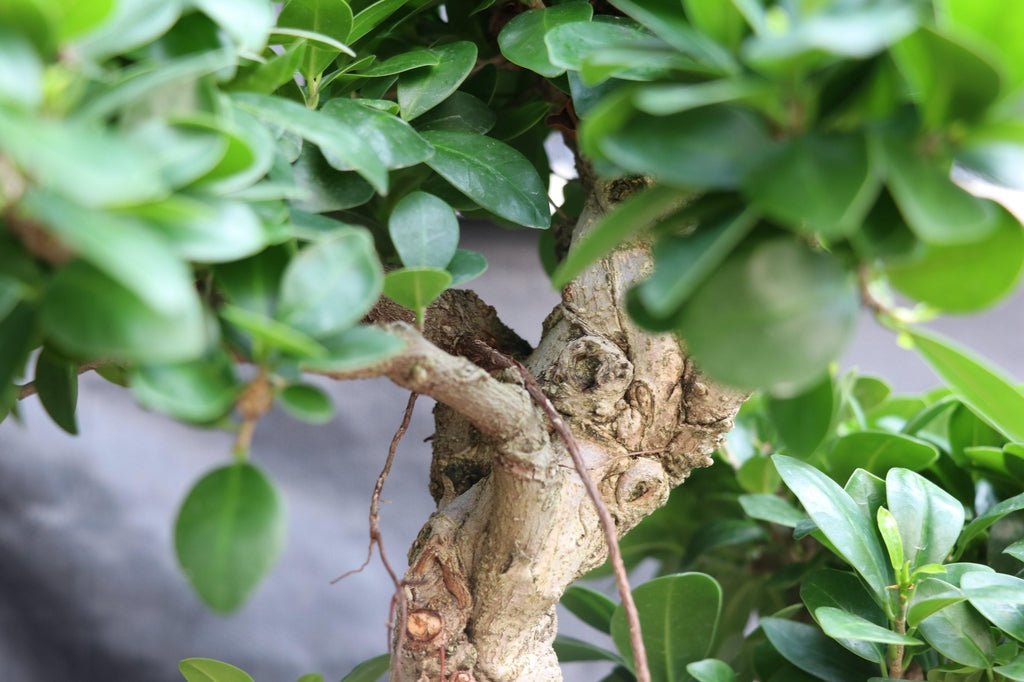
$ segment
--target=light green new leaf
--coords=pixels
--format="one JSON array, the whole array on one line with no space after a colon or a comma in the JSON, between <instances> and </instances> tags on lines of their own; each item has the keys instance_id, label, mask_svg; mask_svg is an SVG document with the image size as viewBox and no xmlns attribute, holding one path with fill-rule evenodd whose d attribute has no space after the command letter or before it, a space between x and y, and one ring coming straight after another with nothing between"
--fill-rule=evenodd
<instances>
[{"instance_id":1,"label":"light green new leaf","mask_svg":"<svg viewBox=\"0 0 1024 682\"><path fill-rule=\"evenodd\" d=\"M611 634L611 620L617 604L601 593L586 587L577 585L569 588L565 591L560 602L570 612L585 623L606 634Z\"/></svg>"},{"instance_id":2,"label":"light green new leaf","mask_svg":"<svg viewBox=\"0 0 1024 682\"><path fill-rule=\"evenodd\" d=\"M454 210L442 200L425 192L417 191L406 195L394 206L388 220L389 234L403 264L409 268L445 268L455 255L459 239L459 224Z\"/></svg>"},{"instance_id":3,"label":"light green new leaf","mask_svg":"<svg viewBox=\"0 0 1024 682\"><path fill-rule=\"evenodd\" d=\"M178 559L186 575L199 595L210 608L220 612L231 612L239 608L275 562L283 546L285 531L284 504L272 484L259 469L248 463L236 463L212 471L195 484L182 505L175 526L175 545Z\"/></svg>"},{"instance_id":4,"label":"light green new leaf","mask_svg":"<svg viewBox=\"0 0 1024 682\"><path fill-rule=\"evenodd\" d=\"M837 359L852 335L858 311L858 298L853 277L831 256L811 249L795 239L773 238L734 253L697 289L684 306L677 329L702 370L722 381L737 387L766 389L780 395L792 395L817 382L832 361Z\"/></svg>"},{"instance_id":5,"label":"light green new leaf","mask_svg":"<svg viewBox=\"0 0 1024 682\"><path fill-rule=\"evenodd\" d=\"M929 564L942 564L954 546L963 526L965 514L962 504L952 496L920 475L902 468L892 468L886 477L886 490L888 506L896 520L911 570Z\"/></svg>"},{"instance_id":6,"label":"light green new leaf","mask_svg":"<svg viewBox=\"0 0 1024 682\"><path fill-rule=\"evenodd\" d=\"M876 516L877 525L890 559L890 564L896 573L902 570L905 561L904 548L897 521L890 511L884 507L879 507Z\"/></svg>"},{"instance_id":7,"label":"light green new leaf","mask_svg":"<svg viewBox=\"0 0 1024 682\"><path fill-rule=\"evenodd\" d=\"M816 626L773 617L761 619L761 627L771 644L785 659L798 668L820 679L832 682L862 682L877 671L877 667L855 656L827 637Z\"/></svg>"},{"instance_id":8,"label":"light green new leaf","mask_svg":"<svg viewBox=\"0 0 1024 682\"><path fill-rule=\"evenodd\" d=\"M866 430L852 432L836 440L828 456L828 468L835 480L839 482L846 482L856 469L863 469L878 476L884 476L892 467L902 467L916 471L923 469L932 464L939 456L937 448L929 442L910 436L882 431Z\"/></svg>"},{"instance_id":9,"label":"light green new leaf","mask_svg":"<svg viewBox=\"0 0 1024 682\"><path fill-rule=\"evenodd\" d=\"M47 413L59 427L69 434L75 435L79 432L75 413L78 393L78 365L58 356L49 349L44 348L36 360L34 382L39 399Z\"/></svg>"},{"instance_id":10,"label":"light green new leaf","mask_svg":"<svg viewBox=\"0 0 1024 682\"><path fill-rule=\"evenodd\" d=\"M436 66L408 71L399 76L397 94L402 118L411 121L436 106L449 97L469 75L475 65L477 56L477 48L475 44L467 41L460 41L432 48L437 55L439 62Z\"/></svg>"},{"instance_id":11,"label":"light green new leaf","mask_svg":"<svg viewBox=\"0 0 1024 682\"><path fill-rule=\"evenodd\" d=\"M324 114L332 117L349 127L365 140L376 153L381 162L389 169L403 168L423 162L434 154L431 145L403 120L385 111L361 104L359 100L339 98L330 101L322 109ZM334 168L345 169L342 163L331 160Z\"/></svg>"},{"instance_id":12,"label":"light green new leaf","mask_svg":"<svg viewBox=\"0 0 1024 682\"><path fill-rule=\"evenodd\" d=\"M566 69L551 63L545 41L546 33L554 27L566 23L577 21L590 21L593 11L588 2L572 1L548 8L531 10L519 14L506 24L498 36L498 44L504 56L511 62L549 78L561 75Z\"/></svg>"},{"instance_id":13,"label":"light green new leaf","mask_svg":"<svg viewBox=\"0 0 1024 682\"><path fill-rule=\"evenodd\" d=\"M390 271L385 278L383 291L385 295L401 305L417 313L417 319L422 319L425 309L451 284L452 276L444 269L428 267L412 267Z\"/></svg>"},{"instance_id":14,"label":"light green new leaf","mask_svg":"<svg viewBox=\"0 0 1024 682\"><path fill-rule=\"evenodd\" d=\"M253 682L253 678L237 667L217 660L205 658L191 658L180 661L179 670L187 682Z\"/></svg>"},{"instance_id":15,"label":"light green new leaf","mask_svg":"<svg viewBox=\"0 0 1024 682\"><path fill-rule=\"evenodd\" d=\"M296 682L325 682L323 675L319 674L307 674L300 677Z\"/></svg>"},{"instance_id":16,"label":"light green new leaf","mask_svg":"<svg viewBox=\"0 0 1024 682\"><path fill-rule=\"evenodd\" d=\"M422 134L433 147L436 153L425 162L453 186L482 207L502 218L527 227L546 228L550 223L550 213L545 185L528 159L515 149L500 141L473 133L446 131L430 131Z\"/></svg>"},{"instance_id":17,"label":"light green new leaf","mask_svg":"<svg viewBox=\"0 0 1024 682\"><path fill-rule=\"evenodd\" d=\"M209 357L185 363L144 365L131 372L129 381L132 392L141 405L185 421L204 423L212 422L226 415L235 403L241 389L235 374L233 363L224 353L218 353Z\"/></svg>"},{"instance_id":18,"label":"light green new leaf","mask_svg":"<svg viewBox=\"0 0 1024 682\"><path fill-rule=\"evenodd\" d=\"M345 0L290 0L284 7L278 17L277 26L308 31L326 36L343 44L348 40L353 23L353 13ZM307 82L316 78L325 70L338 55L340 51L321 45L309 44L300 69Z\"/></svg>"},{"instance_id":19,"label":"light green new leaf","mask_svg":"<svg viewBox=\"0 0 1024 682\"><path fill-rule=\"evenodd\" d=\"M861 575L873 591L876 601L880 604L886 604L890 597L888 587L893 581L893 573L873 527L872 518L864 514L847 492L824 474L810 465L790 457L775 455L773 460L786 485L792 490L818 528L848 563Z\"/></svg>"},{"instance_id":20,"label":"light green new leaf","mask_svg":"<svg viewBox=\"0 0 1024 682\"><path fill-rule=\"evenodd\" d=\"M701 573L683 573L656 578L635 588L633 594L638 612L650 669L654 679L672 682L686 680L686 666L707 656L713 643L721 610L722 592L717 582L709 576ZM611 631L613 641L632 669L633 660L625 611L620 605L612 616Z\"/></svg>"},{"instance_id":21,"label":"light green new leaf","mask_svg":"<svg viewBox=\"0 0 1024 682\"><path fill-rule=\"evenodd\" d=\"M236 107L227 115L218 121L215 128L202 119L190 120L190 123L201 130L213 129L224 136L228 146L219 163L196 183L208 192L223 194L245 190L269 172L275 160L275 142L267 127L255 117Z\"/></svg>"},{"instance_id":22,"label":"light green new leaf","mask_svg":"<svg viewBox=\"0 0 1024 682\"><path fill-rule=\"evenodd\" d=\"M920 622L918 634L924 639L941 655L963 665L979 668L987 668L991 666L996 647L996 643L987 622L967 603L959 602L948 604ZM915 598L924 600L947 594L949 586L938 580L928 578L917 585Z\"/></svg>"},{"instance_id":23,"label":"light green new leaf","mask_svg":"<svg viewBox=\"0 0 1024 682\"><path fill-rule=\"evenodd\" d=\"M243 49L251 51L259 51L266 43L268 33L275 23L275 12L273 4L270 0L190 0L194 5L212 19Z\"/></svg>"},{"instance_id":24,"label":"light green new leaf","mask_svg":"<svg viewBox=\"0 0 1024 682\"><path fill-rule=\"evenodd\" d=\"M888 644L919 645L921 641L912 637L900 634L875 624L856 615L833 607L820 607L815 612L815 617L821 626L826 635L835 639L847 639Z\"/></svg>"},{"instance_id":25,"label":"light green new leaf","mask_svg":"<svg viewBox=\"0 0 1024 682\"><path fill-rule=\"evenodd\" d=\"M330 422L334 415L334 409L331 399L321 388L308 384L291 384L283 389L277 396L278 401L284 411L297 419L314 424L324 424Z\"/></svg>"},{"instance_id":26,"label":"light green new leaf","mask_svg":"<svg viewBox=\"0 0 1024 682\"><path fill-rule=\"evenodd\" d=\"M358 665L343 678L340 682L378 682L379 678L386 674L390 666L390 655L384 654L362 662Z\"/></svg>"},{"instance_id":27,"label":"light green new leaf","mask_svg":"<svg viewBox=\"0 0 1024 682\"><path fill-rule=\"evenodd\" d=\"M961 580L961 588L970 603L986 618L1003 632L1024 643L1024 580L1010 575L976 571L965 574Z\"/></svg>"},{"instance_id":28,"label":"light green new leaf","mask_svg":"<svg viewBox=\"0 0 1024 682\"><path fill-rule=\"evenodd\" d=\"M56 21L54 28L58 43L63 44L95 28L109 17L115 5L114 0L65 0L61 4L61 15Z\"/></svg>"},{"instance_id":29,"label":"light green new leaf","mask_svg":"<svg viewBox=\"0 0 1024 682\"><path fill-rule=\"evenodd\" d=\"M973 0L943 0L937 4L939 25L951 34L965 37L1002 57L998 65L1006 79L1006 84L1012 88L1024 84L1024 43L1020 39L1017 28L1024 24L1024 4Z\"/></svg>"},{"instance_id":30,"label":"light green new leaf","mask_svg":"<svg viewBox=\"0 0 1024 682\"><path fill-rule=\"evenodd\" d=\"M279 303L276 317L285 323L316 338L330 336L349 328L364 316L378 299L383 286L383 270L377 258L372 236L363 228L347 227L338 230L328 237L307 247L292 258L284 272L281 283Z\"/></svg>"},{"instance_id":31,"label":"light green new leaf","mask_svg":"<svg viewBox=\"0 0 1024 682\"><path fill-rule=\"evenodd\" d=\"M1013 441L1024 441L1024 395L995 368L937 334L920 330L910 331L915 348L958 397L976 414Z\"/></svg>"}]
</instances>

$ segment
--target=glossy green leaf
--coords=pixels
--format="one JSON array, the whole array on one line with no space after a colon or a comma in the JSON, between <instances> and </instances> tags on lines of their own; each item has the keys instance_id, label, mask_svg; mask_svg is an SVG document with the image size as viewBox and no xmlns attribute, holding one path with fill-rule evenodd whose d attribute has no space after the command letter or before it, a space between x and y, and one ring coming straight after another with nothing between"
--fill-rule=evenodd
<instances>
[{"instance_id":1,"label":"glossy green leaf","mask_svg":"<svg viewBox=\"0 0 1024 682\"><path fill-rule=\"evenodd\" d=\"M877 476L863 469L856 469L842 489L851 497L867 518L872 520L876 519L878 510L885 502L885 481Z\"/></svg>"},{"instance_id":2,"label":"glossy green leaf","mask_svg":"<svg viewBox=\"0 0 1024 682\"><path fill-rule=\"evenodd\" d=\"M926 578L918 583L912 596L907 613L907 622L909 626L916 627L920 622L949 605L960 603L966 599L958 588L940 579L932 578Z\"/></svg>"},{"instance_id":3,"label":"glossy green leaf","mask_svg":"<svg viewBox=\"0 0 1024 682\"><path fill-rule=\"evenodd\" d=\"M904 548L912 569L928 564L943 563L959 537L965 518L964 509L960 502L924 477L906 469L894 468L889 471L886 480L886 490L889 509L897 521Z\"/></svg>"},{"instance_id":4,"label":"glossy green leaf","mask_svg":"<svg viewBox=\"0 0 1024 682\"><path fill-rule=\"evenodd\" d=\"M767 397L765 405L770 418L787 451L799 457L809 457L825 439L830 430L833 418L835 394L831 373L826 373L820 381L799 394L788 398Z\"/></svg>"},{"instance_id":5,"label":"glossy green leaf","mask_svg":"<svg viewBox=\"0 0 1024 682\"><path fill-rule=\"evenodd\" d=\"M828 456L829 470L836 481L845 482L856 469L863 469L882 477L893 467L901 467L917 471L929 466L938 458L939 454L935 446L925 441L911 436L880 431L867 430L852 432L836 440Z\"/></svg>"},{"instance_id":6,"label":"glossy green leaf","mask_svg":"<svg viewBox=\"0 0 1024 682\"><path fill-rule=\"evenodd\" d=\"M824 474L808 464L789 457L775 455L773 459L779 472L786 484L795 494L812 520L845 560L860 574L871 588L878 603L885 603L889 597L888 585L893 584L892 572L873 526L873 517L867 515L859 508L850 495Z\"/></svg>"},{"instance_id":7,"label":"glossy green leaf","mask_svg":"<svg viewBox=\"0 0 1024 682\"><path fill-rule=\"evenodd\" d=\"M503 27L498 37L498 44L503 54L510 62L550 78L563 74L566 69L551 63L545 41L545 34L554 27L563 24L576 21L589 21L593 13L591 6L587 2L573 1L542 9L533 9L517 15Z\"/></svg>"},{"instance_id":8,"label":"glossy green leaf","mask_svg":"<svg viewBox=\"0 0 1024 682\"><path fill-rule=\"evenodd\" d=\"M496 114L479 98L461 91L455 91L452 95L417 119L415 125L419 131L441 130L476 133L482 135L491 131L497 120Z\"/></svg>"},{"instance_id":9,"label":"glossy green leaf","mask_svg":"<svg viewBox=\"0 0 1024 682\"><path fill-rule=\"evenodd\" d=\"M818 380L832 361L837 358L851 337L857 316L858 300L854 279L830 256L812 250L796 240L774 238L734 253L694 293L683 309L678 329L698 365L711 376L737 387L767 389L781 395L799 392Z\"/></svg>"},{"instance_id":10,"label":"glossy green leaf","mask_svg":"<svg viewBox=\"0 0 1024 682\"><path fill-rule=\"evenodd\" d=\"M432 48L437 54L440 63L436 66L404 72L399 78L397 92L402 118L408 121L413 120L448 98L468 76L476 62L477 49L475 44L467 41L460 41Z\"/></svg>"},{"instance_id":11,"label":"glossy green leaf","mask_svg":"<svg viewBox=\"0 0 1024 682\"><path fill-rule=\"evenodd\" d=\"M738 500L745 514L750 518L765 521L792 528L805 521L808 516L794 507L787 501L776 495L763 493L761 494L749 494L739 496Z\"/></svg>"},{"instance_id":12,"label":"glossy green leaf","mask_svg":"<svg viewBox=\"0 0 1024 682\"><path fill-rule=\"evenodd\" d=\"M363 317L375 303L381 292L383 283L383 272L375 252L372 238L368 232L360 228L347 228L336 231L332 236L307 247L292 259L285 270L281 283L280 296L277 319L316 338L333 335L350 327Z\"/></svg>"},{"instance_id":13,"label":"glossy green leaf","mask_svg":"<svg viewBox=\"0 0 1024 682\"><path fill-rule=\"evenodd\" d=\"M841 610L879 628L887 625L886 617L860 579L852 573L826 568L817 570L809 574L800 584L800 596L808 611L813 615L821 608L828 607ZM885 657L885 651L875 643L853 638L837 638L837 642L843 647L866 660L881 663Z\"/></svg>"},{"instance_id":14,"label":"glossy green leaf","mask_svg":"<svg viewBox=\"0 0 1024 682\"><path fill-rule=\"evenodd\" d=\"M187 682L253 682L253 678L237 667L217 660L205 658L191 658L180 661L179 670Z\"/></svg>"},{"instance_id":15,"label":"glossy green leaf","mask_svg":"<svg viewBox=\"0 0 1024 682\"><path fill-rule=\"evenodd\" d=\"M334 409L331 399L321 388L308 384L291 384L280 391L277 396L278 402L286 412L297 419L314 424L324 424L330 422L334 416Z\"/></svg>"},{"instance_id":16,"label":"glossy green leaf","mask_svg":"<svg viewBox=\"0 0 1024 682\"><path fill-rule=\"evenodd\" d=\"M742 241L755 225L759 217L751 208L739 213L730 213L702 223L691 233L684 236L673 234L664 235L653 246L655 265L654 273L637 288L639 299L652 314L663 317L672 315L704 280L715 270ZM620 244L626 235L608 233L605 237L610 245L612 239L617 239Z\"/></svg>"},{"instance_id":17,"label":"glossy green leaf","mask_svg":"<svg viewBox=\"0 0 1024 682\"><path fill-rule=\"evenodd\" d=\"M378 682L379 678L386 674L390 666L390 655L384 654L362 662L358 665L343 678L341 682Z\"/></svg>"},{"instance_id":18,"label":"glossy green leaf","mask_svg":"<svg viewBox=\"0 0 1024 682\"><path fill-rule=\"evenodd\" d=\"M886 276L893 286L905 295L941 310L960 313L976 311L990 306L1015 289L1024 268L1024 234L1019 223L1007 213L1001 210L996 230L980 241L954 245L924 244L909 258L892 262L885 267Z\"/></svg>"},{"instance_id":19,"label":"glossy green leaf","mask_svg":"<svg viewBox=\"0 0 1024 682\"><path fill-rule=\"evenodd\" d=\"M800 232L819 233L827 239L843 238L860 227L878 192L879 182L872 170L866 142L862 136L812 133L788 139L762 159L743 180L743 189L755 207L775 219Z\"/></svg>"},{"instance_id":20,"label":"glossy green leaf","mask_svg":"<svg viewBox=\"0 0 1024 682\"><path fill-rule=\"evenodd\" d=\"M285 524L283 503L272 484L259 469L248 463L236 463L212 471L195 484L183 503L175 525L175 545L178 559L187 577L205 603L215 611L228 612L237 610L273 565L283 547Z\"/></svg>"},{"instance_id":21,"label":"glossy green leaf","mask_svg":"<svg viewBox=\"0 0 1024 682\"><path fill-rule=\"evenodd\" d=\"M853 655L828 638L815 626L773 617L762 619L760 625L768 639L777 651L788 661L798 668L821 679L833 682L862 682L870 676L877 667Z\"/></svg>"},{"instance_id":22,"label":"glossy green leaf","mask_svg":"<svg viewBox=\"0 0 1024 682\"><path fill-rule=\"evenodd\" d=\"M683 573L656 578L635 588L633 594L638 612L650 669L653 679L670 681L686 679L686 666L707 656L713 643L721 609L722 595L721 588L715 580L703 573ZM612 616L611 637L631 668L633 662L625 613L620 605Z\"/></svg>"},{"instance_id":23,"label":"glossy green leaf","mask_svg":"<svg viewBox=\"0 0 1024 682\"><path fill-rule=\"evenodd\" d=\"M562 635L558 635L553 644L553 648L560 663L587 661L611 661L617 663L622 663L622 658L617 654L585 641Z\"/></svg>"},{"instance_id":24,"label":"glossy green leaf","mask_svg":"<svg viewBox=\"0 0 1024 682\"><path fill-rule=\"evenodd\" d=\"M927 156L910 141L888 137L884 142L888 187L906 223L921 240L935 244L962 244L977 241L991 234L996 229L996 207L989 201L972 196L953 182L948 176L948 165L945 169L935 160Z\"/></svg>"},{"instance_id":25,"label":"glossy green leaf","mask_svg":"<svg viewBox=\"0 0 1024 682\"><path fill-rule=\"evenodd\" d=\"M665 183L690 189L733 189L739 187L743 178L771 148L772 141L762 120L747 110L723 105L716 105L672 115L659 117L642 114L633 117L628 124L599 138L600 151L621 168L636 173L652 176Z\"/></svg>"},{"instance_id":26,"label":"glossy green leaf","mask_svg":"<svg viewBox=\"0 0 1024 682\"><path fill-rule=\"evenodd\" d=\"M584 622L602 632L610 634L612 616L616 608L616 604L602 593L583 586L572 586L565 591L560 603L575 616Z\"/></svg>"},{"instance_id":27,"label":"glossy green leaf","mask_svg":"<svg viewBox=\"0 0 1024 682\"><path fill-rule=\"evenodd\" d=\"M202 354L214 337L208 326L198 296L193 291L173 313L162 313L153 309L131 292L99 271L79 261L64 267L52 278L42 310L43 326L56 345L69 354L78 357L97 358L101 357L122 362L172 362L190 360ZM104 301L104 306L97 306L95 301Z\"/></svg>"},{"instance_id":28,"label":"glossy green leaf","mask_svg":"<svg viewBox=\"0 0 1024 682\"><path fill-rule=\"evenodd\" d=\"M295 183L307 194L304 198L293 202L294 207L312 213L323 213L356 207L367 203L375 194L374 188L356 173L340 171L332 167L317 148L306 145L293 167Z\"/></svg>"},{"instance_id":29,"label":"glossy green leaf","mask_svg":"<svg viewBox=\"0 0 1024 682\"><path fill-rule=\"evenodd\" d=\"M456 249L455 253L445 268L452 276L452 281L449 287L453 287L463 284L480 276L486 271L488 264L483 255L467 249Z\"/></svg>"},{"instance_id":30,"label":"glossy green leaf","mask_svg":"<svg viewBox=\"0 0 1024 682\"><path fill-rule=\"evenodd\" d=\"M502 218L527 227L546 228L550 223L550 211L545 187L533 166L521 153L501 142L487 137L470 133L446 131L429 131L422 135L434 146L435 154L425 162L453 186L482 207Z\"/></svg>"},{"instance_id":31,"label":"glossy green leaf","mask_svg":"<svg viewBox=\"0 0 1024 682\"><path fill-rule=\"evenodd\" d=\"M404 348L404 342L395 336L381 329L367 326L358 326L340 334L322 340L327 353L322 357L311 358L303 360L302 365L303 369L318 372L345 372L368 366L393 356Z\"/></svg>"},{"instance_id":32,"label":"glossy green leaf","mask_svg":"<svg viewBox=\"0 0 1024 682\"><path fill-rule=\"evenodd\" d=\"M129 381L133 393L140 404L182 420L203 423L212 422L226 415L232 408L241 390L231 360L222 352L208 357L185 363L144 365L131 372Z\"/></svg>"},{"instance_id":33,"label":"glossy green leaf","mask_svg":"<svg viewBox=\"0 0 1024 682\"><path fill-rule=\"evenodd\" d=\"M385 295L401 305L417 313L418 318L422 317L424 310L451 284L452 276L444 269L425 267L416 267L390 271L385 278L383 291Z\"/></svg>"},{"instance_id":34,"label":"glossy green leaf","mask_svg":"<svg viewBox=\"0 0 1024 682\"><path fill-rule=\"evenodd\" d=\"M977 571L965 574L961 580L961 588L971 605L1003 632L1024 643L1024 580L1013 576L1000 573L990 573Z\"/></svg>"},{"instance_id":35,"label":"glossy green leaf","mask_svg":"<svg viewBox=\"0 0 1024 682\"><path fill-rule=\"evenodd\" d=\"M921 621L918 633L925 640L941 655L957 663L978 668L990 668L996 644L987 622L968 604L961 602L947 605ZM926 580L918 584L916 598L925 599L948 592L948 586L937 580Z\"/></svg>"},{"instance_id":36,"label":"glossy green leaf","mask_svg":"<svg viewBox=\"0 0 1024 682\"><path fill-rule=\"evenodd\" d=\"M256 51L262 48L266 42L268 32L275 23L275 13L273 3L268 0L191 0L192 4L211 18L244 49Z\"/></svg>"},{"instance_id":37,"label":"glossy green leaf","mask_svg":"<svg viewBox=\"0 0 1024 682\"><path fill-rule=\"evenodd\" d=\"M915 330L910 333L915 348L950 388L972 411L1010 439L1016 441L1024 441L1024 395L1013 384L987 363L935 333Z\"/></svg>"},{"instance_id":38,"label":"glossy green leaf","mask_svg":"<svg viewBox=\"0 0 1024 682\"><path fill-rule=\"evenodd\" d=\"M277 22L277 26L305 30L321 34L343 43L347 42L353 23L353 14L346 0L289 0L281 11ZM331 63L337 57L338 52L322 45L309 44L300 70L307 81L317 78Z\"/></svg>"},{"instance_id":39,"label":"glossy green leaf","mask_svg":"<svg viewBox=\"0 0 1024 682\"><path fill-rule=\"evenodd\" d=\"M551 26L546 32L539 36L546 46L546 57L554 68L562 70L581 71L586 60L608 50L637 46L651 47L657 44L648 33L639 28L633 22L616 17L602 16L595 21L583 20L569 21ZM617 74L620 78L633 79L638 74L646 74L643 64L635 60L625 71Z\"/></svg>"},{"instance_id":40,"label":"glossy green leaf","mask_svg":"<svg viewBox=\"0 0 1024 682\"><path fill-rule=\"evenodd\" d=\"M921 644L920 640L906 635L902 635L868 621L858 616L836 608L828 607L821 607L815 611L815 616L826 635L835 639L853 639L863 641L890 644L916 645Z\"/></svg>"},{"instance_id":41,"label":"glossy green leaf","mask_svg":"<svg viewBox=\"0 0 1024 682\"><path fill-rule=\"evenodd\" d=\"M388 181L386 165L379 159L374 148L353 129L327 114L310 110L296 102L254 93L238 93L232 96L235 102L264 121L300 136L317 145L333 166L342 166L341 170L353 169L362 176L382 194L387 192Z\"/></svg>"},{"instance_id":42,"label":"glossy green leaf","mask_svg":"<svg viewBox=\"0 0 1024 682\"><path fill-rule=\"evenodd\" d=\"M78 392L78 365L60 357L48 349L44 349L39 355L36 361L34 381L39 399L47 413L59 427L68 433L74 435L78 433L77 421L75 416Z\"/></svg>"},{"instance_id":43,"label":"glossy green leaf","mask_svg":"<svg viewBox=\"0 0 1024 682\"><path fill-rule=\"evenodd\" d=\"M897 574L903 569L905 560L904 549L897 521L890 511L884 507L879 507L876 516L877 525L890 559L890 564Z\"/></svg>"},{"instance_id":44,"label":"glossy green leaf","mask_svg":"<svg viewBox=\"0 0 1024 682\"><path fill-rule=\"evenodd\" d=\"M394 206L388 220L389 233L403 264L407 267L445 268L455 255L459 238L459 226L457 217L451 207L439 198L425 192L416 191L406 195Z\"/></svg>"},{"instance_id":45,"label":"glossy green leaf","mask_svg":"<svg viewBox=\"0 0 1024 682\"><path fill-rule=\"evenodd\" d=\"M323 113L332 117L352 129L370 145L382 163L389 169L402 168L415 165L428 159L433 153L431 146L407 123L394 115L373 107L360 104L358 100L340 98L329 101L323 108ZM335 160L329 155L332 166L345 170L345 162L341 159Z\"/></svg>"},{"instance_id":46,"label":"glossy green leaf","mask_svg":"<svg viewBox=\"0 0 1024 682\"><path fill-rule=\"evenodd\" d=\"M395 75L414 69L439 65L441 61L440 53L428 48L419 48L398 54L382 61L361 72L360 76L379 77Z\"/></svg>"},{"instance_id":47,"label":"glossy green leaf","mask_svg":"<svg viewBox=\"0 0 1024 682\"><path fill-rule=\"evenodd\" d=\"M1004 500L993 506L969 523L964 529L961 535L956 556L959 557L970 543L974 539L992 525L1009 514L1024 510L1024 493Z\"/></svg>"}]
</instances>

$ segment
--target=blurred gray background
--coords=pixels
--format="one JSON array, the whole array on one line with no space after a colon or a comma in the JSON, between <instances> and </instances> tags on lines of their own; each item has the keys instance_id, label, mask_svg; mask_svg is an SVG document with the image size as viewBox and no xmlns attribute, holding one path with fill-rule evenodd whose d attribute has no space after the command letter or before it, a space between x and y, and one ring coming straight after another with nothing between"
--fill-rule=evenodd
<instances>
[{"instance_id":1,"label":"blurred gray background","mask_svg":"<svg viewBox=\"0 0 1024 682\"><path fill-rule=\"evenodd\" d=\"M195 479L229 460L230 434L192 429L136 407L129 393L88 374L82 380L79 416L81 436L70 438L50 423L34 398L24 402L25 424L0 424L0 680L6 682L99 681L168 682L179 680L177 660L195 655L225 659L249 671L260 682L289 682L308 672L323 672L328 680L338 680L358 662L386 650L385 624L392 588L379 563L335 586L330 579L362 562L366 549L368 499L405 401L405 393L382 380L327 385L337 403L337 419L324 426L307 426L275 411L259 424L252 458L273 477L288 502L289 540L281 560L240 613L225 617L211 614L197 601L175 564L170 530L179 504ZM463 228L463 245L486 254L491 269L472 286L526 339L538 341L541 321L557 300L536 260L536 234L470 224ZM421 399L384 494L383 527L392 560L404 564L404 553L433 506L427 491L431 402ZM1024 329L1024 295L1019 295L980 316L940 321L935 326L999 363L1018 379L1024 379L1021 333ZM844 363L888 378L900 391L920 390L936 384L933 374L911 353L896 346L894 337L865 317ZM567 665L567 680L596 681L606 668ZM562 617L562 632L584 637L588 631L571 616Z\"/></svg>"}]
</instances>

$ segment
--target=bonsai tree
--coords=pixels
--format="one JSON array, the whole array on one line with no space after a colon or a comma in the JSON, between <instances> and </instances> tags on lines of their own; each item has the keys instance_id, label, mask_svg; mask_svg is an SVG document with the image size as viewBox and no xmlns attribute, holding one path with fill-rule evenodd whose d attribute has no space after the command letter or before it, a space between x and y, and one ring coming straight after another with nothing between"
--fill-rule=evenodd
<instances>
[{"instance_id":1,"label":"bonsai tree","mask_svg":"<svg viewBox=\"0 0 1024 682\"><path fill-rule=\"evenodd\" d=\"M758 453L722 463L746 491L747 528L758 519L817 538L849 568L820 592L846 595L855 584L877 611L810 599L814 623L767 618L762 631L785 663L761 668L761 679L837 679L835 669L860 678L864 658L884 677L901 680L909 670L1020 679L1019 622L992 607L996 588L1019 602L1020 585L938 577L960 534L965 506L979 517L965 544L1023 505L1013 483L1024 435L1024 396L998 371L919 325L939 313L965 313L988 307L1015 289L1024 263L1024 232L1010 210L963 187L1024 189L1024 5L987 0L619 0L586 2L290 0L278 13L270 0L20 0L0 6L0 413L16 419L19 400L36 394L57 425L74 434L77 376L92 370L132 391L141 405L191 423L237 430L236 447L187 495L176 522L176 555L199 597L215 610L235 610L271 569L283 542L280 495L248 454L260 419L276 402L308 422L330 418L330 400L302 377L389 378L411 395L371 500L370 542L395 582L390 655L348 679L438 680L525 681L560 680L554 609L568 586L611 556L623 606L577 591L572 603L620 643L618 679L731 679L712 654L713 621L693 658L669 659L652 608L686 609L655 586L632 597L616 540L665 504L671 491L712 461L737 419L746 426L729 448L764 443L797 459ZM539 255L561 296L535 349L506 327L496 311L463 286L487 268L481 255L459 248L459 215L542 232ZM404 577L389 563L376 519L381 490L418 394L438 400L429 489L438 504L412 548ZM896 410L871 379L836 376L833 365L851 337L861 306L919 352L949 385L948 392ZM912 435L952 420L947 410L996 434L989 442L960 442L945 469L949 438L937 445ZM908 506L896 503L909 489L946 508L944 533L921 540ZM971 659L951 644L952 613L999 633ZM546 143L554 138L571 151L577 172L553 203ZM181 667L188 679L245 679L224 663L192 660ZM816 636L861 662L859 667L816 666ZM992 479L1007 502L988 518L969 494ZM715 583L690 574L682 591L722 601ZM909 616L910 595L928 576L931 604ZM807 513L780 498L780 475ZM698 502L686 486L666 510ZM854 522L836 528L829 498Z\"/></svg>"}]
</instances>

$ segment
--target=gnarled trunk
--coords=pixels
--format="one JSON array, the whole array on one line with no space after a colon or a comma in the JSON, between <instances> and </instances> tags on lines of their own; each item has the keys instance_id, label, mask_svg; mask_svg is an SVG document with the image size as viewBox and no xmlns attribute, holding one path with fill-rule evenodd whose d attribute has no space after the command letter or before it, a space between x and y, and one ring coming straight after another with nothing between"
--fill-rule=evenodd
<instances>
[{"instance_id":1,"label":"gnarled trunk","mask_svg":"<svg viewBox=\"0 0 1024 682\"><path fill-rule=\"evenodd\" d=\"M438 400L430 487L438 506L410 551L410 567L404 581L406 616L396 635L392 679L404 682L439 681L443 648L447 682L548 682L562 679L552 645L557 630L555 607L566 587L605 559L607 550L597 514L566 451L543 412L529 401L516 373L506 369L496 373L494 385L482 386L469 368L469 384L484 394L499 390L515 403L515 415L491 415L500 425L487 421L477 398L425 389ZM546 319L542 341L524 360L575 436L621 535L664 503L672 487L682 483L694 468L710 465L710 456L730 427L743 395L708 382L685 356L673 335L644 333L627 319L623 298L629 286L647 274L651 266L648 245L639 241L623 246L585 271L563 291L562 302ZM577 241L611 205L619 186L596 183L572 237ZM434 371L429 361L390 375L400 384L424 389L421 379ZM457 345L450 325L443 324L449 345Z\"/></svg>"}]
</instances>

